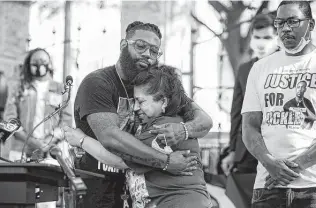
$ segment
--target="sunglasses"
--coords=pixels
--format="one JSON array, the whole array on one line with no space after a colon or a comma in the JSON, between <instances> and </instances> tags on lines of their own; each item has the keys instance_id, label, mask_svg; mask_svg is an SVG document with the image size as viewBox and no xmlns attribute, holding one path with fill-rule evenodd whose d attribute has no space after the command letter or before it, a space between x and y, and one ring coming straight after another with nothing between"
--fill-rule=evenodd
<instances>
[{"instance_id":1,"label":"sunglasses","mask_svg":"<svg viewBox=\"0 0 316 208\"><path fill-rule=\"evenodd\" d=\"M134 40L127 40L126 38L127 43L133 45L135 50L139 53L143 53L147 50L149 49L150 55L150 57L154 59L158 59L163 53L159 50L159 47L152 45L145 41L140 39Z\"/></svg>"}]
</instances>

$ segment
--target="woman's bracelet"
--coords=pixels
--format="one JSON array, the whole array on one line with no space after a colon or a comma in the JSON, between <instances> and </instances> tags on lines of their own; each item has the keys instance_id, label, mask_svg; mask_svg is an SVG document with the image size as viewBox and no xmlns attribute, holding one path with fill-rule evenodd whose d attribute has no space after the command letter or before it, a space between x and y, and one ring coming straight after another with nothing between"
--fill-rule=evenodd
<instances>
[{"instance_id":1,"label":"woman's bracelet","mask_svg":"<svg viewBox=\"0 0 316 208\"><path fill-rule=\"evenodd\" d=\"M185 124L186 123L180 122L180 125L181 123L183 127L185 132L185 140L187 140L189 136L188 130Z\"/></svg>"},{"instance_id":2,"label":"woman's bracelet","mask_svg":"<svg viewBox=\"0 0 316 208\"><path fill-rule=\"evenodd\" d=\"M170 163L170 154L168 154L167 157L167 159L165 167L163 169L165 172L167 170L168 166Z\"/></svg>"},{"instance_id":3,"label":"woman's bracelet","mask_svg":"<svg viewBox=\"0 0 316 208\"><path fill-rule=\"evenodd\" d=\"M82 137L79 142L81 150L82 149L84 148L82 147L83 145L84 140L87 136L86 135Z\"/></svg>"}]
</instances>

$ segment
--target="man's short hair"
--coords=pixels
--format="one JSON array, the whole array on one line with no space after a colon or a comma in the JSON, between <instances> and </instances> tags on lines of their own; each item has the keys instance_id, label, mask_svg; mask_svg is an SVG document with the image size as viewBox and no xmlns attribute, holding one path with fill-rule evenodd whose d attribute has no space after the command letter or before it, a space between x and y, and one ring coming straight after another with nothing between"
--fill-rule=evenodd
<instances>
[{"instance_id":1,"label":"man's short hair","mask_svg":"<svg viewBox=\"0 0 316 208\"><path fill-rule=\"evenodd\" d=\"M310 1L283 1L279 4L278 9L283 5L295 4L299 5L299 8L305 16L305 17L313 19L311 18L313 18L310 4Z\"/></svg>"},{"instance_id":2,"label":"man's short hair","mask_svg":"<svg viewBox=\"0 0 316 208\"><path fill-rule=\"evenodd\" d=\"M149 23L144 23L140 21L134 21L134 22L128 25L126 29L126 38L128 39L132 37L135 33L136 30L143 30L150 31L154 33L161 39L162 37L159 27L157 25Z\"/></svg>"},{"instance_id":3,"label":"man's short hair","mask_svg":"<svg viewBox=\"0 0 316 208\"><path fill-rule=\"evenodd\" d=\"M276 29L273 24L273 19L272 15L268 14L260 14L256 16L255 17L252 22L252 31L255 30L263 29L265 28L272 27L275 31Z\"/></svg>"}]
</instances>

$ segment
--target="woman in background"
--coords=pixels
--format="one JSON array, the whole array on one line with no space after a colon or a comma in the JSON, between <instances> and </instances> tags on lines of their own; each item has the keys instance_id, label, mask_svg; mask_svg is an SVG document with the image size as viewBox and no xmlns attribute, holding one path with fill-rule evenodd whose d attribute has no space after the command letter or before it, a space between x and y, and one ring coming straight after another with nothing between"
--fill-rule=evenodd
<instances>
[{"instance_id":1,"label":"woman in background","mask_svg":"<svg viewBox=\"0 0 316 208\"><path fill-rule=\"evenodd\" d=\"M43 124L36 128L26 143L27 136L33 129L39 123L47 116L53 112L61 104L64 99L62 93L64 90L64 85L53 80L54 71L52 67L51 58L48 52L41 48L37 48L30 51L25 58L22 68L23 75L20 84L11 87L4 111L4 120L8 121L12 119L18 119L21 123L21 128L9 139L4 144L4 150L1 156L12 161L20 160L22 155L37 161L46 159L50 157L48 153L50 147L57 144L63 137L61 129L62 124L72 126L71 105L63 110ZM56 202L37 203L36 207L41 208L56 208ZM54 164L58 164L56 160Z\"/></svg>"}]
</instances>

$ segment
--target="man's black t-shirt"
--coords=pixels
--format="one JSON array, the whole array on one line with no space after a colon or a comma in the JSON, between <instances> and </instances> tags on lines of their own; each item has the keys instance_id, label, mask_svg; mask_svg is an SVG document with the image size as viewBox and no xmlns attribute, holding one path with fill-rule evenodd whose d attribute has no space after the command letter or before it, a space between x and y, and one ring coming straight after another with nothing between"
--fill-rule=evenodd
<instances>
[{"instance_id":1,"label":"man's black t-shirt","mask_svg":"<svg viewBox=\"0 0 316 208\"><path fill-rule=\"evenodd\" d=\"M133 125L133 108L134 104L133 97L133 87L124 83L128 96L128 98L114 66L109 67L97 70L87 75L79 86L74 106L74 115L77 128L80 128L83 132L91 137L96 138L86 119L87 116L94 113L104 112L117 113L119 117L120 125L121 129L125 130L126 126ZM103 174L106 179L93 179L85 180L88 190L87 194L85 197L85 207L105 208L122 207L122 201L120 197L123 192L123 188L125 180L124 171L111 167L98 161L87 153L78 161L78 168L85 170Z\"/></svg>"}]
</instances>

